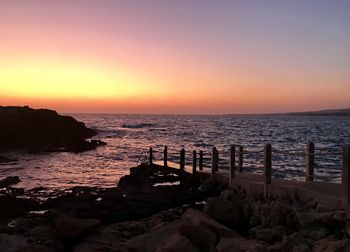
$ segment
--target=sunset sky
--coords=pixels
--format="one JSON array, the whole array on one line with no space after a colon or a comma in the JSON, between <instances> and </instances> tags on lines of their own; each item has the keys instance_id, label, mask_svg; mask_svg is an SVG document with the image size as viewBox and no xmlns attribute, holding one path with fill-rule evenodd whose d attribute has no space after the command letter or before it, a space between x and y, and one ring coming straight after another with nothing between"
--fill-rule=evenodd
<instances>
[{"instance_id":1,"label":"sunset sky","mask_svg":"<svg viewBox=\"0 0 350 252\"><path fill-rule=\"evenodd\" d=\"M28 105L36 108L44 107L66 112L151 113L192 113L203 114L280 112L313 110L350 107L350 0L309 1L301 0L286 1L180 0L51 0L0 0L0 105Z\"/></svg>"}]
</instances>

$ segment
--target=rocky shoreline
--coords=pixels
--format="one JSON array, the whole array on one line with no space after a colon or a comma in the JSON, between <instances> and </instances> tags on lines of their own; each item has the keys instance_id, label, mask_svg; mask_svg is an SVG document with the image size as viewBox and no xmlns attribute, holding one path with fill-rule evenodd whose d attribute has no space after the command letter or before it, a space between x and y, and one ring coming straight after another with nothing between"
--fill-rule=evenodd
<instances>
[{"instance_id":1,"label":"rocky shoreline","mask_svg":"<svg viewBox=\"0 0 350 252\"><path fill-rule=\"evenodd\" d=\"M123 177L116 188L105 189L82 187L74 187L71 191L54 195L46 195L48 199L40 202L38 195L43 196L44 188L39 188L28 191L17 191L8 184L0 197L0 251L151 251L346 251L350 250L350 214L344 210L331 210L318 207L314 202L303 202L295 198L277 198L272 196L266 200L259 195L250 195L243 191L236 191L225 189L225 185L213 183L209 180L203 181L198 189L192 187L188 179L180 186L177 172L159 167L143 165L132 169L129 175ZM15 178L6 180L15 182Z\"/></svg>"}]
</instances>

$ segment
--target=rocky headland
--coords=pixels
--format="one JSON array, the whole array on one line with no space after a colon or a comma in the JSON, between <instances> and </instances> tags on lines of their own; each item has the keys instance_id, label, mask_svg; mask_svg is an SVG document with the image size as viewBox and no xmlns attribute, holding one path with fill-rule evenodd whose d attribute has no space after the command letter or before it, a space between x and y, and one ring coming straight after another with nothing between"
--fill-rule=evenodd
<instances>
[{"instance_id":1,"label":"rocky headland","mask_svg":"<svg viewBox=\"0 0 350 252\"><path fill-rule=\"evenodd\" d=\"M198 188L193 188L190 175L186 174L183 184L179 185L179 175L177 171L155 166L142 165L131 169L130 174L121 179L117 187L107 189L76 187L64 192L46 193L44 188L37 188L27 191L10 188L19 178L11 178L2 183L8 187L2 190L0 198L0 251L147 251L285 251L350 251L350 213L345 210L333 210L320 207L314 201L304 202L292 197L278 198L272 195L267 199L259 195L250 195L245 191L228 189L225 185L216 181L202 180Z\"/></svg>"},{"instance_id":2,"label":"rocky headland","mask_svg":"<svg viewBox=\"0 0 350 252\"><path fill-rule=\"evenodd\" d=\"M95 130L87 128L84 123L80 122L69 116L63 116L54 111L45 109L34 109L27 107L6 107L0 106L0 151L23 150L29 152L54 152L59 151L80 152L90 150L104 144L102 141L87 141L86 139L94 136L98 133ZM8 161L8 157L0 156L0 162Z\"/></svg>"}]
</instances>

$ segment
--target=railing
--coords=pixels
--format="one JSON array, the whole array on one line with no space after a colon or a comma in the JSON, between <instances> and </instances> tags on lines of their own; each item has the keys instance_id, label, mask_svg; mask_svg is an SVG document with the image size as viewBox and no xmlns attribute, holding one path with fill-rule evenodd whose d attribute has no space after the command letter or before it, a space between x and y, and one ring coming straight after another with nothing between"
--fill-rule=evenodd
<instances>
[{"instance_id":1,"label":"railing","mask_svg":"<svg viewBox=\"0 0 350 252\"><path fill-rule=\"evenodd\" d=\"M229 150L222 150L220 153L224 155L229 155L229 162L228 166L220 165L220 161L224 161L224 159L220 159L219 150L214 146L211 151L209 158L207 153L202 150L198 151L194 150L188 153L186 159L186 152L184 148L179 151L164 145L164 151L158 152L150 148L148 152L148 163L153 164L154 160L158 161L162 161L164 167L168 167L168 160L179 160L180 175L183 174L186 165L191 165L193 176L197 171L197 164L199 171L203 171L204 167L209 167L211 176L212 176L221 169L229 170L229 180L232 184L232 178L235 178L236 172L241 173L246 169L244 159L245 156L250 155L254 155L257 157L261 157L262 167L257 168L261 171L263 180L266 185L271 184L273 173L272 167L273 157L280 156L305 156L304 172L305 182L309 183L314 181L314 179L321 176L315 176L315 156L324 156L337 155L342 157L341 184L342 182L343 193L348 201L350 201L350 145L343 146L342 151L328 148L320 148L316 149L314 143L311 142L307 144L304 152L297 150L283 150L272 148L271 144L266 144L262 150L256 149L247 149L245 150L243 146L238 146L232 145Z\"/></svg>"}]
</instances>

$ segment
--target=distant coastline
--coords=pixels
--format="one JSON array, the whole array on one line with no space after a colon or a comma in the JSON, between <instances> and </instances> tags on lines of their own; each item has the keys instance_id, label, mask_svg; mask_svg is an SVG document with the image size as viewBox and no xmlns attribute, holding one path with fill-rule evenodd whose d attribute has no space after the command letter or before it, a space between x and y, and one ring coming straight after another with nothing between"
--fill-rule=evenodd
<instances>
[{"instance_id":1,"label":"distant coastline","mask_svg":"<svg viewBox=\"0 0 350 252\"><path fill-rule=\"evenodd\" d=\"M350 108L345 108L343 109L334 109L315 111L298 112L284 113L282 114L286 115L294 115L298 116L302 115L309 116L350 116Z\"/></svg>"}]
</instances>

